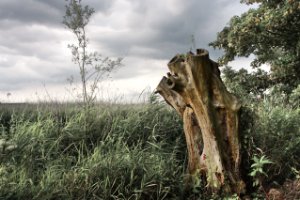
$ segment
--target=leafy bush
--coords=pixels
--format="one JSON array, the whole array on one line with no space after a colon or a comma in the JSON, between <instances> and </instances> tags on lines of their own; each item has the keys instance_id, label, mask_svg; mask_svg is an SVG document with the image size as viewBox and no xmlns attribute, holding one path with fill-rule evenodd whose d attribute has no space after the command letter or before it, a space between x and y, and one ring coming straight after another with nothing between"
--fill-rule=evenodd
<instances>
[{"instance_id":1,"label":"leafy bush","mask_svg":"<svg viewBox=\"0 0 300 200\"><path fill-rule=\"evenodd\" d=\"M256 121L256 128L254 136L254 141L255 145L263 151L274 163L269 170L270 180L276 180L280 182L287 178L291 177L292 173L291 167L299 168L300 166L299 158L300 152L300 110L281 107L277 106L273 107L268 104L268 102L264 102L257 112L259 117Z\"/></svg>"},{"instance_id":2,"label":"leafy bush","mask_svg":"<svg viewBox=\"0 0 300 200\"><path fill-rule=\"evenodd\" d=\"M265 180L264 184L277 183L281 184L287 179L295 177L291 168L299 168L300 142L300 128L299 91L299 87L293 90L293 92L289 95L285 93L285 89L283 84L270 85L265 81L267 77L265 73L259 71L251 74L245 70L235 71L229 67L223 69L223 78L229 90L241 98L243 105L240 114L240 132L242 144L242 165L247 182L252 182L256 180L248 176L251 171L250 166L254 164L252 159L255 155L262 156L266 156L274 163L267 166L265 171L268 176Z\"/></svg>"}]
</instances>

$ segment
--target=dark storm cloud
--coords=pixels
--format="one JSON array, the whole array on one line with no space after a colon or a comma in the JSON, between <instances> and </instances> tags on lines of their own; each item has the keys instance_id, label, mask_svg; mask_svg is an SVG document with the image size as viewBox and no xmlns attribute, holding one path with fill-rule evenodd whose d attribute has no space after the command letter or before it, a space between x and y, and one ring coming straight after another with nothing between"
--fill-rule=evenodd
<instances>
[{"instance_id":1,"label":"dark storm cloud","mask_svg":"<svg viewBox=\"0 0 300 200\"><path fill-rule=\"evenodd\" d=\"M54 24L58 22L56 21L61 21L60 18L60 14L61 16L60 10L54 7L49 6L39 1L30 1L8 0L1 0L0 5L0 18L3 20L15 21L21 23L19 24L25 23L29 24L28 23L32 24L36 23L49 24Z\"/></svg>"},{"instance_id":2,"label":"dark storm cloud","mask_svg":"<svg viewBox=\"0 0 300 200\"><path fill-rule=\"evenodd\" d=\"M212 57L215 59L220 55L220 51L214 51L208 47L208 43L212 41L216 38L216 33L221 30L232 15L239 12L238 1L226 0L213 1L209 0L191 0L183 2L181 1L159 1L147 0L143 1L133 0L129 1L131 5L131 12L125 16L127 25L127 29L115 32L105 32L96 35L95 38L105 49L121 54L128 53L136 56L153 57L151 58L167 59L175 53L188 51L193 45L191 39L194 34L196 46L199 47L208 48L211 52ZM106 20L112 20L113 15L107 16ZM168 2L170 6L164 5L163 2Z\"/></svg>"},{"instance_id":3,"label":"dark storm cloud","mask_svg":"<svg viewBox=\"0 0 300 200\"><path fill-rule=\"evenodd\" d=\"M144 61L130 59L127 63L127 73L117 73L116 78L125 78L129 76L137 76L145 72L142 69L147 67L153 70L153 66L144 60L148 59L167 60L178 53L183 53L189 51L194 45L198 48L207 48L210 52L210 57L215 60L221 55L221 51L215 50L208 46L209 42L213 41L216 37L217 32L221 30L232 16L240 13L249 8L241 7L238 1L226 0L213 1L209 0L190 0L185 2L173 0L161 1L146 0L142 1L134 0L126 1L130 6L127 5L127 13L123 15L119 13L113 13L107 16L97 16L95 20L112 22L108 25L112 30L105 29L97 31L92 36L94 43L99 44L98 49L102 49L115 55L125 55L125 63L127 55L138 58L143 58ZM114 20L118 17L123 23ZM192 34L195 40L193 45L192 38ZM160 68L166 68L166 63Z\"/></svg>"},{"instance_id":4,"label":"dark storm cloud","mask_svg":"<svg viewBox=\"0 0 300 200\"><path fill-rule=\"evenodd\" d=\"M57 26L61 26L62 16L64 15L66 2L65 0L21 0L23 1L17 0L0 0L0 15L1 23L5 25L4 21L12 23L19 23L19 25L26 24L35 24L37 23L45 25ZM105 12L109 10L113 3L113 0L103 0L99 3L94 3L97 1L91 0L85 0L84 3L86 3L97 10L99 12Z\"/></svg>"}]
</instances>

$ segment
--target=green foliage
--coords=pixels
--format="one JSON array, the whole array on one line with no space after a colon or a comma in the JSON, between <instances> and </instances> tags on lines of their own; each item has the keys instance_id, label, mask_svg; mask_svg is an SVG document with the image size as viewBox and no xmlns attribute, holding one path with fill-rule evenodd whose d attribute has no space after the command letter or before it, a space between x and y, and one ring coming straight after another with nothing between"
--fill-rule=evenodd
<instances>
[{"instance_id":1,"label":"green foliage","mask_svg":"<svg viewBox=\"0 0 300 200\"><path fill-rule=\"evenodd\" d=\"M228 197L225 197L222 199L227 200L239 200L240 199L238 195L236 194L233 195Z\"/></svg>"},{"instance_id":2,"label":"green foliage","mask_svg":"<svg viewBox=\"0 0 300 200\"><path fill-rule=\"evenodd\" d=\"M262 157L256 157L258 156L254 155L253 160L254 163L251 166L251 172L252 173L248 174L254 178L253 186L257 186L262 185L262 181L261 183L263 176L268 177L268 176L264 170L265 165L268 164L272 164L272 162L268 159L267 159L265 155L260 156Z\"/></svg>"},{"instance_id":3,"label":"green foliage","mask_svg":"<svg viewBox=\"0 0 300 200\"><path fill-rule=\"evenodd\" d=\"M95 12L93 8L91 8L88 6L82 6L81 4L81 0L70 0L68 5L66 7L66 12L65 14L63 23L69 28L76 34L80 35L82 32L81 28L82 30L89 22L90 18L93 14ZM84 42L83 40L80 42Z\"/></svg>"},{"instance_id":4,"label":"green foliage","mask_svg":"<svg viewBox=\"0 0 300 200\"><path fill-rule=\"evenodd\" d=\"M228 67L223 70L223 79L228 89L239 97L243 102L243 106L240 113L240 129L242 152L242 164L246 179L248 174L254 172L253 168L249 167L254 163L251 160L254 156L263 154L273 161L273 164L265 167L263 172L268 173L268 177L260 177L264 179L265 184L277 183L282 184L286 179L293 178L296 174L290 169L294 168L299 169L300 165L299 161L300 149L300 116L298 92L298 88L294 89L290 95L287 95L282 88L285 84L279 84L268 87L268 80L264 79L264 75L253 73L249 73L245 70L236 71ZM253 182L257 183L257 178L247 180L248 183ZM260 86L265 84L264 80L266 80L267 85L264 89L260 90Z\"/></svg>"},{"instance_id":5,"label":"green foliage","mask_svg":"<svg viewBox=\"0 0 300 200\"><path fill-rule=\"evenodd\" d=\"M293 90L290 96L289 102L292 107L296 108L300 108L300 83L297 88Z\"/></svg>"},{"instance_id":6,"label":"green foliage","mask_svg":"<svg viewBox=\"0 0 300 200\"><path fill-rule=\"evenodd\" d=\"M243 69L238 70L240 71L235 71L235 70L228 66L227 66L223 68L222 73L222 77L224 82L227 87L228 90L238 96L245 103L256 101L260 98L262 98L263 95L267 88L269 88L271 84L271 82L268 75L265 71L258 69L257 71L250 73L247 70Z\"/></svg>"},{"instance_id":7,"label":"green foliage","mask_svg":"<svg viewBox=\"0 0 300 200\"><path fill-rule=\"evenodd\" d=\"M281 183L284 179L292 176L291 167L299 168L300 142L300 110L296 109L288 108L276 105L273 107L269 100L265 100L257 111L258 117L255 122L256 124L254 136L254 141L255 145L261 149L274 163L269 169L270 179L276 180Z\"/></svg>"},{"instance_id":8,"label":"green foliage","mask_svg":"<svg viewBox=\"0 0 300 200\"><path fill-rule=\"evenodd\" d=\"M293 167L291 168L293 172L296 176L296 179L300 180L300 170L297 170L297 169Z\"/></svg>"},{"instance_id":9,"label":"green foliage","mask_svg":"<svg viewBox=\"0 0 300 200\"><path fill-rule=\"evenodd\" d=\"M253 68L265 63L271 65L271 78L274 83L281 83L285 85L285 92L289 94L292 90L298 86L300 82L300 27L300 2L295 0L287 0L283 1L279 0L266 1L256 0L246 0L242 2L250 4L255 3L259 3L258 8L250 10L240 16L234 16L230 21L229 26L226 26L219 34L218 32L217 40L209 44L213 47L223 49L225 52L224 56L220 59L220 63L225 64L233 60L237 56L248 56L253 54L257 57L252 63Z\"/></svg>"}]
</instances>

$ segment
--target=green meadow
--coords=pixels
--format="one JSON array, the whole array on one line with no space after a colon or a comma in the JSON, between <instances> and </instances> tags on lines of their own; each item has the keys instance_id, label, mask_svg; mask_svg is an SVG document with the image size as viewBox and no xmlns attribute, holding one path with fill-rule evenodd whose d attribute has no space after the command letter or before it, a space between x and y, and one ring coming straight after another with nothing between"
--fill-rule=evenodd
<instances>
[{"instance_id":1,"label":"green meadow","mask_svg":"<svg viewBox=\"0 0 300 200\"><path fill-rule=\"evenodd\" d=\"M188 177L187 172L187 153L181 118L169 106L151 97L151 101L140 104L96 104L88 110L84 110L77 104L44 103L40 104L1 104L0 175L0 199L206 199L219 199L207 193L204 183L196 177ZM249 169L253 156L263 153L273 163L264 166L264 185L282 185L286 180L299 178L300 158L300 110L286 106L284 108L269 98L244 107L241 112L241 126L243 158L242 166ZM263 193L253 186L250 190L253 198L264 199ZM248 181L253 181L251 176L246 174ZM188 180L192 180L192 184L187 184Z\"/></svg>"}]
</instances>

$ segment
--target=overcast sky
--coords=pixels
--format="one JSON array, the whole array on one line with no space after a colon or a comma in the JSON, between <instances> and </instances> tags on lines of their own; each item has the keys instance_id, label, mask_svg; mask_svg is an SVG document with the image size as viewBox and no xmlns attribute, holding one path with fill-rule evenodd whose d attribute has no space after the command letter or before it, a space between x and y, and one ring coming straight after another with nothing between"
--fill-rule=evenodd
<instances>
[{"instance_id":1,"label":"overcast sky","mask_svg":"<svg viewBox=\"0 0 300 200\"><path fill-rule=\"evenodd\" d=\"M113 74L111 79L102 83L101 97L133 99L144 91L154 90L161 78L167 71L166 62L176 54L189 51L192 45L191 36L194 35L196 47L209 49L211 58L216 60L222 52L208 48L208 43L214 40L218 31L222 29L233 15L239 15L249 9L247 5L240 4L240 0L189 0L185 1L177 0L83 0L82 2L94 8L96 12L93 16L87 28L87 35L90 41L90 48L97 51L105 56L118 57L124 57L123 67ZM32 101L48 99L69 100L72 96L71 88L67 85L67 78L71 76L78 77L78 67L71 62L71 54L67 46L75 41L72 33L62 25L66 1L62 0L0 0L0 102L13 101ZM248 59L241 59L231 65L242 67L248 63Z\"/></svg>"}]
</instances>

